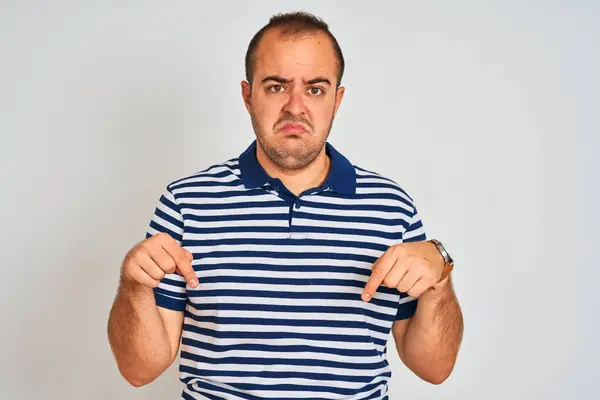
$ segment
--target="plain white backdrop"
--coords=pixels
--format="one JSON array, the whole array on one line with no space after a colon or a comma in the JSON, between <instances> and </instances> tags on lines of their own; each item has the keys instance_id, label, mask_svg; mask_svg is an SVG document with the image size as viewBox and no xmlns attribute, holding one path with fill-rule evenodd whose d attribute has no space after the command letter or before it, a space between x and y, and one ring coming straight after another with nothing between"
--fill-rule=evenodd
<instances>
[{"instance_id":1,"label":"plain white backdrop","mask_svg":"<svg viewBox=\"0 0 600 400\"><path fill-rule=\"evenodd\" d=\"M440 387L422 382L400 363L390 338L388 355L393 368L392 399L593 399L600 373L598 280L599 178L600 4L594 1L408 1L384 2L266 1L262 2L140 1L13 1L0 1L0 241L3 278L0 293L0 398L5 399L179 399L181 389L175 365L150 385L135 390L119 374L107 342L106 322L118 282L120 262L129 248L143 238L159 194L169 181L239 155L254 137L241 97L244 53L251 37L274 13L304 9L323 17L339 40L346 57L345 96L329 140L355 164L393 178L415 198L430 236L443 240L457 261L454 280L465 318L464 342L453 375Z\"/></svg>"}]
</instances>

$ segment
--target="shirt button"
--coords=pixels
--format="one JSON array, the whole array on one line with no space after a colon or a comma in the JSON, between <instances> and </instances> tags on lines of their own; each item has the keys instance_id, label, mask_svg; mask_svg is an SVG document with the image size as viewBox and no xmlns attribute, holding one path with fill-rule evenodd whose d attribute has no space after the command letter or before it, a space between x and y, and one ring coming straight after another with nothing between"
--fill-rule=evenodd
<instances>
[{"instance_id":1,"label":"shirt button","mask_svg":"<svg viewBox=\"0 0 600 400\"><path fill-rule=\"evenodd\" d=\"M298 209L301 207L300 203L298 202L295 203L295 208Z\"/></svg>"}]
</instances>

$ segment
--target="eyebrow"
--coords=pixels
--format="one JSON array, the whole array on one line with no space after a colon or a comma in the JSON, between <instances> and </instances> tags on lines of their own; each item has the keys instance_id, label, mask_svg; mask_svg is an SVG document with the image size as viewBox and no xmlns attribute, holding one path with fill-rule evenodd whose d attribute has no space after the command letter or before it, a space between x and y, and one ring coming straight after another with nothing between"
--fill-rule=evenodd
<instances>
[{"instance_id":1,"label":"eyebrow","mask_svg":"<svg viewBox=\"0 0 600 400\"><path fill-rule=\"evenodd\" d=\"M264 83L268 81L274 81L282 84L286 84L291 82L291 80L282 77L277 75L273 75L265 78L260 83ZM331 86L331 82L327 78L323 77L316 77L306 82L306 84L313 85L319 83L325 83Z\"/></svg>"}]
</instances>

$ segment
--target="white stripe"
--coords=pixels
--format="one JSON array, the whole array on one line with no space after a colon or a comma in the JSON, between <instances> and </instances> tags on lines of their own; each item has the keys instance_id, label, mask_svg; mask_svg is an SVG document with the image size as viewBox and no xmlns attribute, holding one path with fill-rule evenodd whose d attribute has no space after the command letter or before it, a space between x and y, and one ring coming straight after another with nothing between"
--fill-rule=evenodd
<instances>
[{"instance_id":1,"label":"white stripe","mask_svg":"<svg viewBox=\"0 0 600 400\"><path fill-rule=\"evenodd\" d=\"M292 330L301 330L302 333L344 335L348 335L367 336L369 332L366 328L330 327L316 326L304 326L300 327L285 325L263 325L243 324L235 325L233 324L219 325L212 322L203 322L200 325L204 328L215 330L221 332L258 332L265 333L284 332ZM186 318L186 323L200 324L199 322Z\"/></svg>"},{"instance_id":2,"label":"white stripe","mask_svg":"<svg viewBox=\"0 0 600 400\"><path fill-rule=\"evenodd\" d=\"M246 264L261 264L281 266L285 265L300 266L306 265L317 266L337 266L363 268L371 269L372 263L354 260L320 259L306 259L284 258L254 257L246 257L233 256L229 257L203 257L200 259L194 261L195 265L210 264L208 265L217 264L237 263Z\"/></svg>"},{"instance_id":3,"label":"white stripe","mask_svg":"<svg viewBox=\"0 0 600 400\"><path fill-rule=\"evenodd\" d=\"M225 372L230 371L260 372L266 370L270 372L298 372L299 366L279 364L275 364L266 366L259 364L214 364L195 361L182 357L180 362L184 365L200 369L206 369L216 371L221 371ZM351 369L316 366L310 366L310 372L321 374L331 374L353 376L369 376L385 372L390 368L382 368L370 370L359 369L355 370ZM184 345L182 349L193 354L191 350L197 350L197 348L190 348Z\"/></svg>"},{"instance_id":4,"label":"white stripe","mask_svg":"<svg viewBox=\"0 0 600 400\"><path fill-rule=\"evenodd\" d=\"M383 253L382 251L364 248L350 247L314 246L305 246L283 245L274 246L272 245L264 245L244 244L228 245L205 246L188 246L187 249L191 252L201 255L216 251L223 252L239 252L243 251L266 252L275 251L275 252L298 253L306 254L319 253L328 253L369 256L379 258Z\"/></svg>"},{"instance_id":5,"label":"white stripe","mask_svg":"<svg viewBox=\"0 0 600 400\"><path fill-rule=\"evenodd\" d=\"M213 172L205 172L200 174L192 176L193 177L186 178L172 185L175 186L201 182L231 182L239 179L240 178L232 174L228 174L222 177L213 176ZM214 171L214 173L222 172L230 168L220 168L220 171Z\"/></svg>"},{"instance_id":6,"label":"white stripe","mask_svg":"<svg viewBox=\"0 0 600 400\"><path fill-rule=\"evenodd\" d=\"M242 344L277 346L294 346L303 345L330 348L344 348L351 346L353 350L369 350L373 348L373 344L370 342L362 342L320 341L309 339L295 339L291 338L281 339L236 339L216 338L190 331L183 331L182 337L219 346L226 346Z\"/></svg>"},{"instance_id":7,"label":"white stripe","mask_svg":"<svg viewBox=\"0 0 600 400\"><path fill-rule=\"evenodd\" d=\"M326 197L318 195L310 196L310 199L305 199L305 204L309 204L314 201L315 202L345 206L349 209L353 208L355 206L392 206L394 207L401 206L407 207L401 201L392 199L358 199L346 198ZM338 211L343 212L343 209Z\"/></svg>"},{"instance_id":8,"label":"white stripe","mask_svg":"<svg viewBox=\"0 0 600 400\"><path fill-rule=\"evenodd\" d=\"M194 216L200 216L204 217L209 216L234 216L252 214L265 214L269 215L280 214L289 214L289 206L285 206L277 207L254 207L250 209L246 208L215 209L202 209L194 210L193 213Z\"/></svg>"},{"instance_id":9,"label":"white stripe","mask_svg":"<svg viewBox=\"0 0 600 400\"><path fill-rule=\"evenodd\" d=\"M154 222L160 226L169 230L177 234L181 235L183 232L181 227L177 226L166 220L165 220L158 216L155 216L153 219Z\"/></svg>"},{"instance_id":10,"label":"white stripe","mask_svg":"<svg viewBox=\"0 0 600 400\"><path fill-rule=\"evenodd\" d=\"M315 360L315 353L311 351L305 352L287 352L281 351L277 352L271 351L241 350L236 350L233 352L215 352L210 350L194 347L193 354L211 359L217 359L233 357L256 358L260 359L273 358L288 360ZM327 353L319 353L318 359L326 361L354 364L375 363L379 362L383 359L378 356L356 356L350 357L342 355Z\"/></svg>"},{"instance_id":11,"label":"white stripe","mask_svg":"<svg viewBox=\"0 0 600 400\"><path fill-rule=\"evenodd\" d=\"M220 233L200 234L185 232L184 237L189 240L210 240L233 239L289 239L289 232L228 232ZM398 240L383 238L374 236L370 237L349 234L314 232L309 232L306 238L319 240L342 241L368 242L383 245L388 247L398 243Z\"/></svg>"},{"instance_id":12,"label":"white stripe","mask_svg":"<svg viewBox=\"0 0 600 400\"><path fill-rule=\"evenodd\" d=\"M195 197L187 197L184 195L179 196L179 203L202 204L242 204L253 203L253 204L270 201L277 200L278 198L270 194L264 194L262 195L255 195L251 196L239 195L235 195L227 197L222 198L218 197L213 198L209 197L199 199ZM194 209L187 209L187 212L192 212L193 214ZM182 208L183 213L184 208Z\"/></svg>"},{"instance_id":13,"label":"white stripe","mask_svg":"<svg viewBox=\"0 0 600 400\"><path fill-rule=\"evenodd\" d=\"M200 269L196 271L196 274L200 280L204 277L211 277L216 275L221 276L235 277L260 276L267 276L270 278L279 278L296 279L304 281L312 279L342 279L358 281L364 283L368 280L369 276L352 273L341 272L297 271L268 271L256 269L229 269L225 267L215 270L211 269L204 270Z\"/></svg>"},{"instance_id":14,"label":"white stripe","mask_svg":"<svg viewBox=\"0 0 600 400\"><path fill-rule=\"evenodd\" d=\"M253 318L276 319L283 321L287 321L291 322L301 320L308 320L356 322L366 322L375 326L386 327L389 325L387 321L383 321L359 314L340 314L338 315L330 313L306 313L302 312L288 313L266 311L244 310L198 310L190 308L190 312L197 316L206 316L228 318Z\"/></svg>"},{"instance_id":15,"label":"white stripe","mask_svg":"<svg viewBox=\"0 0 600 400\"><path fill-rule=\"evenodd\" d=\"M305 206L303 206L299 209L303 212L318 215L327 215L349 217L377 218L390 220L391 219L402 219L408 221L410 217L405 214L398 212L373 211L363 210L355 210L351 209L345 210L339 210ZM408 207L400 207L404 209Z\"/></svg>"}]
</instances>

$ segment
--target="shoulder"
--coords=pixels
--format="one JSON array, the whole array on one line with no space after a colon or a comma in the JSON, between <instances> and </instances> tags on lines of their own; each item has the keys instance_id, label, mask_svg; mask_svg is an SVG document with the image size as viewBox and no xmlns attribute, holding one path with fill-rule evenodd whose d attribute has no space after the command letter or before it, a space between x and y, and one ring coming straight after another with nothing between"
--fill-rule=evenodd
<instances>
[{"instance_id":1,"label":"shoulder","mask_svg":"<svg viewBox=\"0 0 600 400\"><path fill-rule=\"evenodd\" d=\"M356 192L358 196L366 195L382 199L387 199L393 202L399 207L413 215L416 211L414 201L408 191L393 179L382 175L380 173L354 165L356 176Z\"/></svg>"},{"instance_id":2,"label":"shoulder","mask_svg":"<svg viewBox=\"0 0 600 400\"><path fill-rule=\"evenodd\" d=\"M190 192L194 192L224 190L241 185L240 171L239 166L239 158L236 157L193 173L178 178L168 183L166 189L175 197L183 193Z\"/></svg>"}]
</instances>

